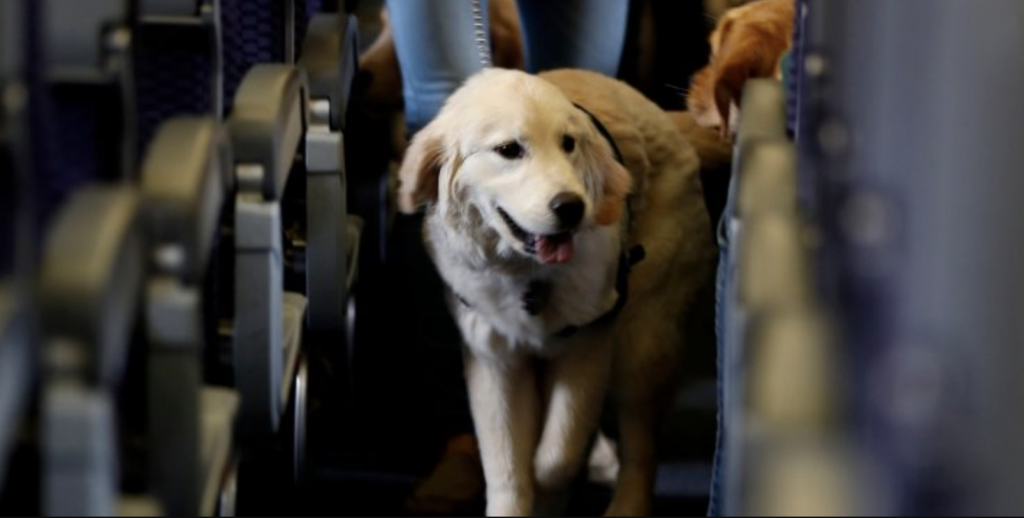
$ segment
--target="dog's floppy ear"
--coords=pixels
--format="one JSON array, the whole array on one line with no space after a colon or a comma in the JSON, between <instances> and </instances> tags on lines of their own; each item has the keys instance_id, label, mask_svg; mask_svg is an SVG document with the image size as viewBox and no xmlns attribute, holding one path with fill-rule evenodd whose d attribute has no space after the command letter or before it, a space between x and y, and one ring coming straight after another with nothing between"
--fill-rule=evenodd
<instances>
[{"instance_id":1,"label":"dog's floppy ear","mask_svg":"<svg viewBox=\"0 0 1024 518\"><path fill-rule=\"evenodd\" d=\"M398 206L403 213L410 214L415 213L425 206L435 202L438 196L438 186L441 169L444 163L446 154L443 140L438 132L432 130L431 126L427 126L414 137L408 148L398 173L400 184L398 190Z\"/></svg>"},{"instance_id":2,"label":"dog's floppy ear","mask_svg":"<svg viewBox=\"0 0 1024 518\"><path fill-rule=\"evenodd\" d=\"M592 155L597 171L603 173L604 179L604 187L601 198L598 202L595 212L595 221L602 226L610 226L618 223L622 217L626 199L632 191L633 184L632 177L629 171L615 159L611 152L602 147Z\"/></svg>"}]
</instances>

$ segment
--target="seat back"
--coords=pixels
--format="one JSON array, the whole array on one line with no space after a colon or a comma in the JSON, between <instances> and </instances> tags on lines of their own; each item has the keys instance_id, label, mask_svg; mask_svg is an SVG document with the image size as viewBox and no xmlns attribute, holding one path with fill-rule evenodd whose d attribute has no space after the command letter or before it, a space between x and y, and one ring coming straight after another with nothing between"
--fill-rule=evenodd
<instances>
[{"instance_id":1,"label":"seat back","mask_svg":"<svg viewBox=\"0 0 1024 518\"><path fill-rule=\"evenodd\" d=\"M132 178L135 170L134 108L131 103L133 84L130 69L130 9L126 0L48 0L42 4L43 35L46 57L42 71L47 84L47 126L40 129L46 160L40 166L42 179L37 187L44 221L48 220L58 206L72 193L91 180L119 181Z\"/></svg>"},{"instance_id":2,"label":"seat back","mask_svg":"<svg viewBox=\"0 0 1024 518\"><path fill-rule=\"evenodd\" d=\"M140 0L139 17L134 33L134 75L136 80L140 151L145 150L160 125L172 117L182 115L210 115L219 118L223 113L223 54L220 24L220 0Z\"/></svg>"},{"instance_id":3,"label":"seat back","mask_svg":"<svg viewBox=\"0 0 1024 518\"><path fill-rule=\"evenodd\" d=\"M822 309L838 318L835 337L839 363L847 374L845 445L817 458L802 458L787 448L781 450L791 467L771 469L759 489L779 495L775 502L805 502L811 486L827 480L838 504L854 502L855 507L819 509L818 513L905 514L1021 513L1019 463L1024 450L1015 439L1024 427L1019 401L1006 396L1023 390L1016 368L1021 360L1021 334L1014 309L1021 306L1019 255L1021 223L1018 204L1021 118L1017 117L1024 74L1020 59L994 60L978 56L1016 56L1022 44L1020 26L1024 5L1011 1L962 2L939 0L837 2L807 0L798 11L795 44L795 131L799 148L800 198L821 245L814 251L816 289ZM778 484L799 471L790 468L803 463L803 483L789 494ZM751 512L788 514L779 507L758 507ZM844 476L836 476L835 466L844 468Z\"/></svg>"},{"instance_id":4,"label":"seat back","mask_svg":"<svg viewBox=\"0 0 1024 518\"><path fill-rule=\"evenodd\" d=\"M226 107L230 110L233 105L236 93L246 73L256 64L271 63L293 63L295 59L295 5L294 0L221 0L221 23L224 39L224 98Z\"/></svg>"},{"instance_id":5,"label":"seat back","mask_svg":"<svg viewBox=\"0 0 1024 518\"><path fill-rule=\"evenodd\" d=\"M1021 512L1020 492L1010 489L1020 482L1021 447L1008 437L1021 431L1020 402L1006 395L1019 388L1020 376L1009 365L1020 361L1021 337L1017 310L1021 301L1019 254L1021 174L1020 112L1024 62L1019 59L1024 3L997 0L968 4L950 1L868 2L821 2L828 38L829 94L822 107L822 122L814 132L841 136L822 151L820 164L828 202L840 216L825 236L837 249L839 301L850 331L846 337L859 387L884 387L884 397L867 398L867 392L856 392L872 454L898 495L889 512L906 514L978 512L1007 515ZM910 408L899 405L912 386L923 390ZM856 43L841 34L858 34Z\"/></svg>"},{"instance_id":6,"label":"seat back","mask_svg":"<svg viewBox=\"0 0 1024 518\"><path fill-rule=\"evenodd\" d=\"M148 395L152 488L170 514L181 515L211 514L215 509L205 494L216 494L222 472L215 469L224 460L205 447L218 436L231 434L209 423L210 390L206 389L202 357L205 348L210 347L203 332L203 279L220 231L222 208L233 187L230 148L221 125L212 117L173 118L162 126L147 153L142 175L142 191L147 239L148 272L146 290L146 314L149 355L146 385ZM223 423L231 430L233 415L223 415ZM223 445L225 459L232 452L230 443Z\"/></svg>"},{"instance_id":7,"label":"seat back","mask_svg":"<svg viewBox=\"0 0 1024 518\"><path fill-rule=\"evenodd\" d=\"M120 499L120 463L117 427L116 388L124 378L141 294L143 267L143 245L136 193L129 187L88 186L75 193L58 214L46 245L41 269L39 291L43 331L45 384L42 403L44 513L50 515L111 515L117 512Z\"/></svg>"}]
</instances>

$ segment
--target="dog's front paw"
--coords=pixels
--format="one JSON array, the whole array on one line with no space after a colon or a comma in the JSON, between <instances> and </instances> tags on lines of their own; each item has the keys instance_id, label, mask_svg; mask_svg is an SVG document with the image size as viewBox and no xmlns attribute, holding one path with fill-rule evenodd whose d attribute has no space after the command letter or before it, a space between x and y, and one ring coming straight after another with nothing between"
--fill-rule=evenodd
<instances>
[{"instance_id":1,"label":"dog's front paw","mask_svg":"<svg viewBox=\"0 0 1024 518\"><path fill-rule=\"evenodd\" d=\"M486 516L528 516L532 513L533 507L533 500L532 496L520 491L506 490L490 490L489 488L487 497Z\"/></svg>"},{"instance_id":2,"label":"dog's front paw","mask_svg":"<svg viewBox=\"0 0 1024 518\"><path fill-rule=\"evenodd\" d=\"M535 479L539 488L548 491L558 491L570 485L577 475L579 464L570 460L565 458L564 455L538 455L535 459Z\"/></svg>"},{"instance_id":3,"label":"dog's front paw","mask_svg":"<svg viewBox=\"0 0 1024 518\"><path fill-rule=\"evenodd\" d=\"M603 433L599 435L597 440L591 451L588 466L588 480L593 483L609 488L614 488L617 481L620 468L617 452L617 446Z\"/></svg>"}]
</instances>

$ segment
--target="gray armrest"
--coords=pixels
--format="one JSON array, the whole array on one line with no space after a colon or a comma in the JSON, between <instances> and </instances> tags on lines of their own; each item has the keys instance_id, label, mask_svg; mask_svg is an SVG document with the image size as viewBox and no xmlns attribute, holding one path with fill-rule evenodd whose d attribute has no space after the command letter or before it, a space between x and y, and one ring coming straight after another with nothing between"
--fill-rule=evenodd
<instances>
[{"instance_id":1,"label":"gray armrest","mask_svg":"<svg viewBox=\"0 0 1024 518\"><path fill-rule=\"evenodd\" d=\"M283 321L283 261L280 207L274 202L256 200L244 194L239 194L236 200L235 227L235 314L234 359L235 384L242 396L240 423L242 430L250 434L267 434L276 432L282 410L280 395L283 378L283 360L282 355L284 334Z\"/></svg>"},{"instance_id":2,"label":"gray armrest","mask_svg":"<svg viewBox=\"0 0 1024 518\"><path fill-rule=\"evenodd\" d=\"M299 64L309 75L310 98L330 101L329 123L331 128L337 131L344 131L348 104L358 61L358 44L357 40L358 24L354 15L345 16L333 13L316 15L311 19Z\"/></svg>"},{"instance_id":3,"label":"gray armrest","mask_svg":"<svg viewBox=\"0 0 1024 518\"><path fill-rule=\"evenodd\" d=\"M226 193L231 191L233 182L231 153L226 135L215 120L206 118L181 118L170 121L162 127L149 150L143 167L142 188L150 238L158 246L179 246L182 263L172 272L182 276L187 283L198 283L210 254L214 235L219 229L219 220Z\"/></svg>"},{"instance_id":4,"label":"gray armrest","mask_svg":"<svg viewBox=\"0 0 1024 518\"><path fill-rule=\"evenodd\" d=\"M346 326L347 277L350 266L347 262L348 219L343 131L348 100L357 60L356 49L356 29L354 17L335 14L321 14L311 20L299 66L308 74L310 85L310 122L306 138L307 194L307 292L309 296L309 325L312 330L339 334Z\"/></svg>"},{"instance_id":5,"label":"gray armrest","mask_svg":"<svg viewBox=\"0 0 1024 518\"><path fill-rule=\"evenodd\" d=\"M143 240L138 216L138 196L129 187L87 187L75 195L58 217L47 242L38 289L46 340L74 344L88 349L88 377L102 384L117 380L125 360L139 300L143 268Z\"/></svg>"},{"instance_id":6,"label":"gray armrest","mask_svg":"<svg viewBox=\"0 0 1024 518\"><path fill-rule=\"evenodd\" d=\"M749 142L743 152L741 176L743 180L739 186L739 198L736 210L739 217L746 218L769 212L793 212L798 208L797 193L798 188L796 151L794 145L787 139L776 138Z\"/></svg>"},{"instance_id":7,"label":"gray armrest","mask_svg":"<svg viewBox=\"0 0 1024 518\"><path fill-rule=\"evenodd\" d=\"M306 120L307 94L306 78L299 69L288 65L257 65L247 74L240 86L235 98L233 112L228 121L237 166L246 170L244 174L239 174L239 189L249 192L261 192L265 200L278 200L282 195L297 152L302 139Z\"/></svg>"},{"instance_id":8,"label":"gray armrest","mask_svg":"<svg viewBox=\"0 0 1024 518\"><path fill-rule=\"evenodd\" d=\"M295 67L284 65L260 65L248 73L239 90L229 124L235 155L235 173L238 185L235 207L235 337L234 360L236 384L242 395L241 428L247 434L269 434L277 430L284 407L281 398L287 373L293 371L284 358L290 344L297 336L291 311L286 312L283 288L283 249L279 200L282 195L305 129L307 100L305 75Z\"/></svg>"}]
</instances>

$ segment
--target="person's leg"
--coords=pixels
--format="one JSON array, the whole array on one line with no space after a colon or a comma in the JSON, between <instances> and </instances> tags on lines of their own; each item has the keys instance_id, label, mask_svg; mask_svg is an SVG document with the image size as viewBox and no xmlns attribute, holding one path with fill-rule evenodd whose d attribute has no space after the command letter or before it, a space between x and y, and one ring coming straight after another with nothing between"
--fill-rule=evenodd
<instances>
[{"instance_id":1,"label":"person's leg","mask_svg":"<svg viewBox=\"0 0 1024 518\"><path fill-rule=\"evenodd\" d=\"M477 41L473 3L469 0L387 0L392 31L403 79L403 92L409 133L413 134L430 122L438 112L448 97L469 77L482 69L483 65ZM488 39L487 14L487 0L479 0L482 10L480 18L484 24L483 33Z\"/></svg>"},{"instance_id":2,"label":"person's leg","mask_svg":"<svg viewBox=\"0 0 1024 518\"><path fill-rule=\"evenodd\" d=\"M730 496L726 492L729 487L729 478L735 474L729 472L728 467L733 460L728 455L732 447L729 441L732 423L732 417L735 413L728 396L729 386L734 383L733 368L728 345L735 331L731 329L732 323L732 313L735 302L734 292L735 274L734 268L733 229L738 183L734 175L729 184L727 201L718 225L717 238L720 252L716 283L716 309L717 359L718 428L709 499L708 516L714 517L721 516L727 511L726 501Z\"/></svg>"},{"instance_id":3,"label":"person's leg","mask_svg":"<svg viewBox=\"0 0 1024 518\"><path fill-rule=\"evenodd\" d=\"M618 75L625 40L630 1L623 0L519 0L519 4L526 44L527 70L531 72L567 67L588 69L614 77Z\"/></svg>"}]
</instances>

